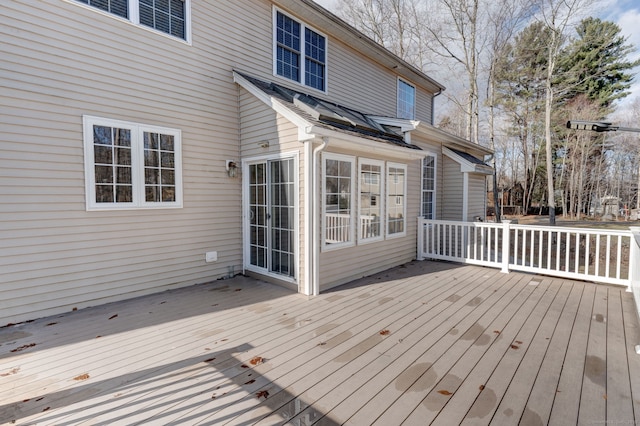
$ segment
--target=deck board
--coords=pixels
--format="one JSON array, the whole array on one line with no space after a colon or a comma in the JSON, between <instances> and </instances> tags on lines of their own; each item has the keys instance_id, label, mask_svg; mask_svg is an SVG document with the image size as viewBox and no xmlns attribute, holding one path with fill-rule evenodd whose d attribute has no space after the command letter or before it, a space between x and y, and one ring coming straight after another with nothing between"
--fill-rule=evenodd
<instances>
[{"instance_id":1,"label":"deck board","mask_svg":"<svg viewBox=\"0 0 640 426\"><path fill-rule=\"evenodd\" d=\"M586 421L632 423L640 409L640 356L635 353L635 345L640 343L640 329L632 296L622 288L518 273L505 274L480 267L421 261L370 276L310 299L246 276L87 309L0 329L0 424L44 425L79 424L316 424L320 425L405 424L525 424L539 419L542 424L562 424Z\"/></svg>"}]
</instances>

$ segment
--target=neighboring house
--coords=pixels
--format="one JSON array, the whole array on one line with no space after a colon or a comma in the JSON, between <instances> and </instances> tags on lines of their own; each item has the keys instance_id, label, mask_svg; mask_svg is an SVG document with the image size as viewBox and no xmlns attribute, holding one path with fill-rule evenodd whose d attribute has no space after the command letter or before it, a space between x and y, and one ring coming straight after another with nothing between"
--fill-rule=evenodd
<instances>
[{"instance_id":1,"label":"neighboring house","mask_svg":"<svg viewBox=\"0 0 640 426\"><path fill-rule=\"evenodd\" d=\"M490 151L432 127L434 98L445 88L309 0L237 0L232 2L188 0L60 0L52 1L18 0L0 3L1 147L0 151L1 235L0 323L16 322L247 272L309 295L416 258L417 216L455 220L485 218L485 178L492 170L481 161Z\"/></svg>"}]
</instances>

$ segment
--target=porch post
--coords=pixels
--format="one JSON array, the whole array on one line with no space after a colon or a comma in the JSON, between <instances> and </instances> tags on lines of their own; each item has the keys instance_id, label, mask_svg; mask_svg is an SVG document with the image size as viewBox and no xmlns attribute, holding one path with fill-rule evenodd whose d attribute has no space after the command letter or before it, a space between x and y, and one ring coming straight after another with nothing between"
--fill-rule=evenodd
<instances>
[{"instance_id":1,"label":"porch post","mask_svg":"<svg viewBox=\"0 0 640 426\"><path fill-rule=\"evenodd\" d=\"M418 217L417 220L417 255L416 260L424 260L423 254L424 252L424 222L422 217Z\"/></svg>"},{"instance_id":2,"label":"porch post","mask_svg":"<svg viewBox=\"0 0 640 426\"><path fill-rule=\"evenodd\" d=\"M629 270L629 287L633 294L637 313L640 318L640 226L629 227L632 234L630 243ZM635 348L636 353L640 355L640 345L636 345Z\"/></svg>"},{"instance_id":3,"label":"porch post","mask_svg":"<svg viewBox=\"0 0 640 426\"><path fill-rule=\"evenodd\" d=\"M509 265L510 243L510 226L511 220L503 220L502 223L502 266L501 273L509 273Z\"/></svg>"}]
</instances>

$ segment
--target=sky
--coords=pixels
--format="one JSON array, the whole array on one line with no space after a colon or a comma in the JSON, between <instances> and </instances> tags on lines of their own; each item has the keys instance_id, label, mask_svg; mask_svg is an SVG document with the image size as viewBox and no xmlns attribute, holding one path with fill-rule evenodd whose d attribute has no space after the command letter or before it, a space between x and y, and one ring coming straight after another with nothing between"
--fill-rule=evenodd
<instances>
[{"instance_id":1,"label":"sky","mask_svg":"<svg viewBox=\"0 0 640 426\"><path fill-rule=\"evenodd\" d=\"M621 30L622 35L628 38L628 42L634 45L637 49L634 55L628 58L632 60L640 58L640 0L605 0L598 3L598 8L590 15L599 17L599 18L617 23ZM621 101L621 110L628 105L636 98L640 98L640 66L634 70L636 74L634 83L631 89L631 94ZM313 0L317 3L331 11L335 11L336 6L340 0ZM446 86L450 86L454 82L440 81Z\"/></svg>"}]
</instances>

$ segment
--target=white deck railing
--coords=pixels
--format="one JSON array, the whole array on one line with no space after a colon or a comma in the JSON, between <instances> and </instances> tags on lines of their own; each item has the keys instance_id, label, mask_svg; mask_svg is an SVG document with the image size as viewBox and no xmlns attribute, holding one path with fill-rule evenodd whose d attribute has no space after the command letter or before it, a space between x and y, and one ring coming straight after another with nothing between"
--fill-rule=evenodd
<instances>
[{"instance_id":1,"label":"white deck railing","mask_svg":"<svg viewBox=\"0 0 640 426\"><path fill-rule=\"evenodd\" d=\"M436 221L419 218L418 257L454 261L500 268L505 272L513 270L607 283L631 286L632 279L640 279L640 248L632 246L636 243L632 230L624 231L538 226L512 224L508 221L499 224L475 222ZM640 301L640 288L638 288L638 301Z\"/></svg>"}]
</instances>

